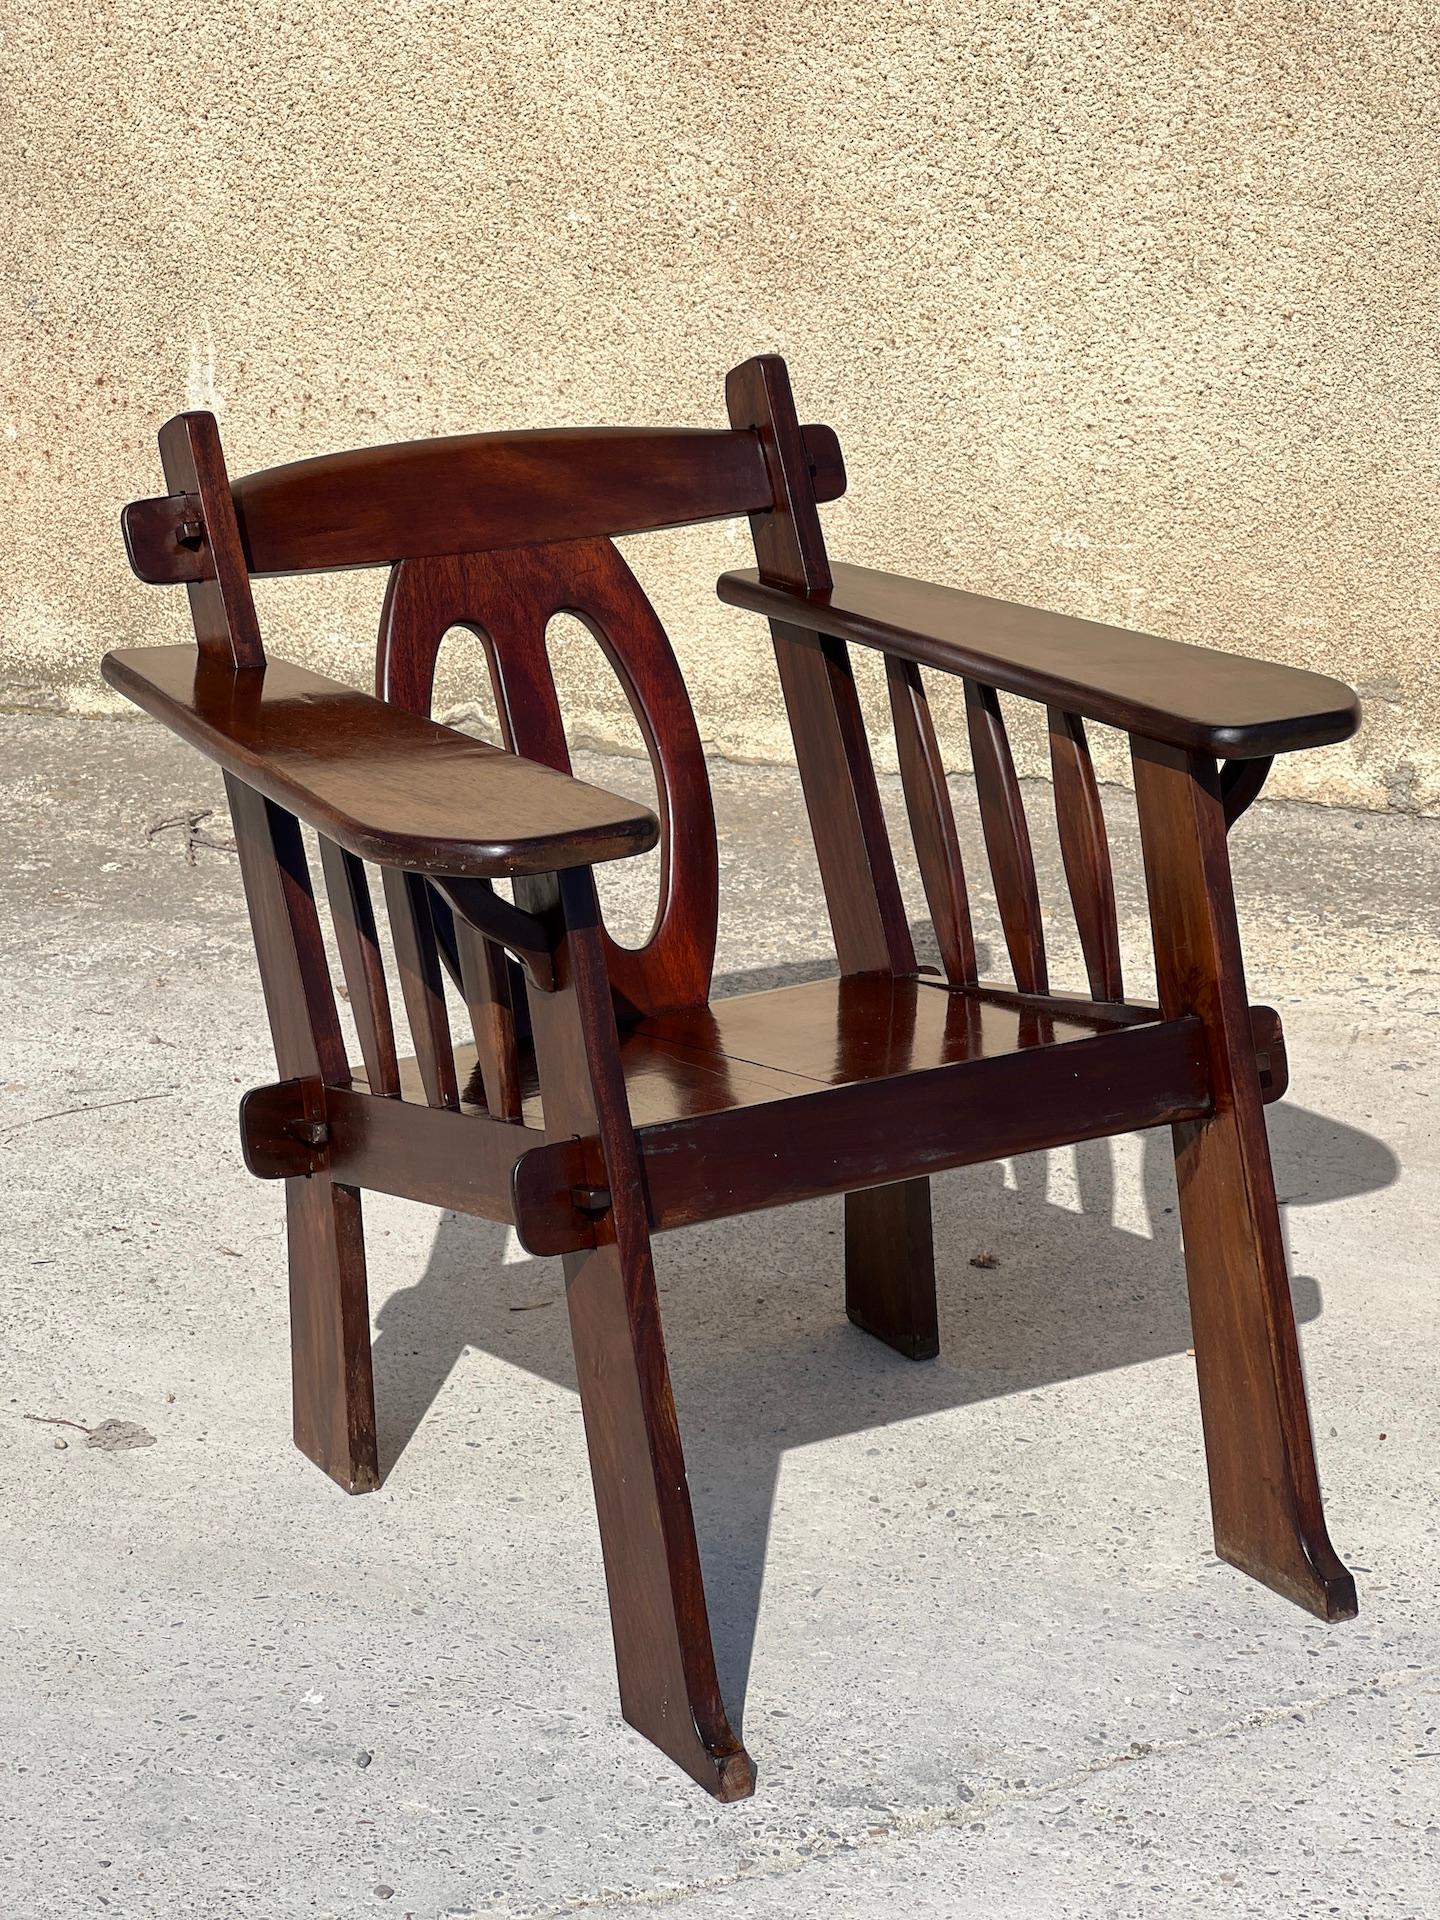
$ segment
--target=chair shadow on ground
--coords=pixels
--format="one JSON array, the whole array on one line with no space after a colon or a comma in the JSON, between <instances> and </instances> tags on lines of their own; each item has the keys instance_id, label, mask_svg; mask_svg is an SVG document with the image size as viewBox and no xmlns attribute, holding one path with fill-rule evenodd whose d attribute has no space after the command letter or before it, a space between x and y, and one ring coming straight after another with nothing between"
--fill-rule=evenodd
<instances>
[{"instance_id":1,"label":"chair shadow on ground","mask_svg":"<svg viewBox=\"0 0 1440 1920\"><path fill-rule=\"evenodd\" d=\"M742 1716L762 1587L772 1505L783 1455L791 1449L1186 1351L1190 1336L1168 1128L1139 1136L1140 1181L1107 1139L1073 1147L1075 1180L1066 1205L1051 1199L1051 1155L956 1170L932 1183L943 1345L939 1360L913 1364L849 1325L843 1311L842 1203L838 1200L744 1217L660 1237L656 1252L668 1352L684 1438L722 1685L734 1717ZM380 1312L374 1352L382 1467L393 1468L464 1351L474 1347L575 1392L560 1262L531 1259L494 1223L446 1213L422 1280L388 1299ZM1400 1170L1388 1147L1371 1136L1282 1100L1267 1111L1281 1207L1323 1204L1390 1185ZM726 978L716 992L752 991L834 970L803 965ZM1302 1274L1291 1281L1298 1320L1313 1321L1323 1309L1318 1282ZM1148 1232L1114 1224L1118 1188L1127 1217L1147 1216ZM994 1251L995 1268L972 1266L975 1255Z\"/></svg>"}]
</instances>

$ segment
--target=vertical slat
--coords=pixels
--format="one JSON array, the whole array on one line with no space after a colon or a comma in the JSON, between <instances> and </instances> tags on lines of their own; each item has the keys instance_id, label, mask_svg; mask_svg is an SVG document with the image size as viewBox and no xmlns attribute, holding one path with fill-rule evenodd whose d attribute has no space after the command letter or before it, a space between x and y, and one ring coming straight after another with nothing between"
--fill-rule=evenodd
<instances>
[{"instance_id":1,"label":"vertical slat","mask_svg":"<svg viewBox=\"0 0 1440 1920\"><path fill-rule=\"evenodd\" d=\"M965 696L978 804L989 864L1004 935L1017 988L1023 993L1043 994L1049 991L1039 899L1033 856L1022 799L996 690L966 679Z\"/></svg>"},{"instance_id":2,"label":"vertical slat","mask_svg":"<svg viewBox=\"0 0 1440 1920\"><path fill-rule=\"evenodd\" d=\"M915 957L847 648L842 641L779 622L771 622L777 665L841 973L914 974ZM935 1320L933 1246L928 1179L904 1183L901 1191L868 1190L846 1194L846 1311L852 1321L913 1358L928 1353ZM749 517L761 577L817 594L833 585L812 480L784 361L769 354L748 360L727 375L726 398L731 425L758 432L771 484L771 507Z\"/></svg>"},{"instance_id":3,"label":"vertical slat","mask_svg":"<svg viewBox=\"0 0 1440 1920\"><path fill-rule=\"evenodd\" d=\"M946 976L952 984L973 984L978 976L963 864L945 772L918 664L887 655L886 674L904 795L921 876Z\"/></svg>"},{"instance_id":4,"label":"vertical slat","mask_svg":"<svg viewBox=\"0 0 1440 1920\"><path fill-rule=\"evenodd\" d=\"M362 861L321 835L320 851L337 943L368 1082L372 1093L385 1097L399 1097L400 1082L391 1011L369 888Z\"/></svg>"},{"instance_id":5,"label":"vertical slat","mask_svg":"<svg viewBox=\"0 0 1440 1920\"><path fill-rule=\"evenodd\" d=\"M159 447L163 471L171 493L194 498L203 527L202 548L206 577L186 582L190 610L200 654L243 668L263 666L265 658L217 423L210 413L198 411L175 416L160 430Z\"/></svg>"},{"instance_id":6,"label":"vertical slat","mask_svg":"<svg viewBox=\"0 0 1440 1920\"><path fill-rule=\"evenodd\" d=\"M423 876L388 868L381 870L405 1004L422 1083L428 1103L434 1107L459 1107L459 1094L438 947L431 918L429 887Z\"/></svg>"},{"instance_id":7,"label":"vertical slat","mask_svg":"<svg viewBox=\"0 0 1440 1920\"><path fill-rule=\"evenodd\" d=\"M518 1121L521 1117L521 1089L510 973L504 951L456 916L454 922L463 991L470 1015L487 1109L495 1119Z\"/></svg>"},{"instance_id":8,"label":"vertical slat","mask_svg":"<svg viewBox=\"0 0 1440 1920\"><path fill-rule=\"evenodd\" d=\"M841 969L846 973L873 971L913 973L914 956L847 647L843 642L780 622L771 622L777 664ZM727 403L732 425L758 431L773 489L773 506L749 517L762 578L813 592L823 592L832 583L808 464L784 362L771 354L748 361L727 376Z\"/></svg>"},{"instance_id":9,"label":"vertical slat","mask_svg":"<svg viewBox=\"0 0 1440 1920\"><path fill-rule=\"evenodd\" d=\"M1082 717L1051 707L1047 716L1057 824L1062 858L1092 996L1100 1002L1120 1002L1124 996L1113 874L1102 807Z\"/></svg>"}]
</instances>

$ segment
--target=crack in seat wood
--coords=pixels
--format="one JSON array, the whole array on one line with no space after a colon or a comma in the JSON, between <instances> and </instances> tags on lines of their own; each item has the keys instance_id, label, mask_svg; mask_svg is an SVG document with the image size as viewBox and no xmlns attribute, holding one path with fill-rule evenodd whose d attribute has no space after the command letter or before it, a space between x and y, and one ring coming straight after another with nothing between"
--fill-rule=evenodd
<instances>
[{"instance_id":1,"label":"crack in seat wood","mask_svg":"<svg viewBox=\"0 0 1440 1920\"><path fill-rule=\"evenodd\" d=\"M222 767L228 792L279 1074L241 1102L246 1165L286 1190L295 1442L345 1488L379 1483L361 1201L367 1187L509 1223L530 1252L562 1258L625 1718L721 1800L750 1793L755 1771L720 1692L650 1249L663 1229L844 1193L846 1306L850 1321L912 1361L939 1350L928 1177L973 1162L1162 1125L1173 1132L1217 1551L1326 1620L1355 1612L1354 1586L1326 1534L1262 1110L1287 1084L1279 1015L1247 1001L1225 836L1261 787L1273 755L1344 739L1359 722L1354 696L1336 681L827 561L817 510L846 484L835 434L798 423L783 362L765 355L729 375L726 429L619 429L472 435L318 457L230 482L213 418L181 414L159 436L166 492L125 509L126 550L141 579L187 589L197 644L110 654L105 678ZM758 567L722 577L721 598L768 618L836 947L838 978L712 1001L719 890L714 820L698 730L672 648L614 537L740 514L749 517ZM250 590L253 576L384 567L375 694L364 694L266 655ZM657 775L656 813L574 779L545 642L557 613L580 618L608 657L639 722ZM1086 969L1084 992L1052 986L1034 860L1000 694L1046 708L1064 872ZM1158 1005L1125 993L1106 827L1085 722L1130 733L1157 966ZM980 981L953 803L923 675L935 669L961 678L981 829L1012 979ZM851 642L881 651L909 821L943 967L917 966L848 653ZM502 751L430 720L437 654L455 627L480 637L501 721ZM598 908L593 870L659 841L661 898L651 936L635 951L611 940ZM342 1033L302 826L313 829L360 1057L352 1061ZM401 1057L390 994L398 982L414 1054ZM378 867L393 952L382 945L369 867Z\"/></svg>"}]
</instances>

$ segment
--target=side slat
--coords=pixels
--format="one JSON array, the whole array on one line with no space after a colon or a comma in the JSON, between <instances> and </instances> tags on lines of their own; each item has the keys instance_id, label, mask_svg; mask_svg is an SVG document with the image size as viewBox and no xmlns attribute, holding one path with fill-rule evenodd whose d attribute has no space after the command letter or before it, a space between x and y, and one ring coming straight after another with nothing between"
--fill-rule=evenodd
<instances>
[{"instance_id":1,"label":"side slat","mask_svg":"<svg viewBox=\"0 0 1440 1920\"><path fill-rule=\"evenodd\" d=\"M1024 808L996 689L965 679L964 686L978 804L989 864L1008 953L1017 987L1024 993L1045 994L1049 988L1036 874Z\"/></svg>"},{"instance_id":2,"label":"side slat","mask_svg":"<svg viewBox=\"0 0 1440 1920\"><path fill-rule=\"evenodd\" d=\"M400 1097L400 1080L388 991L367 878L362 862L322 835L319 839L322 864L340 958L370 1091L382 1097Z\"/></svg>"},{"instance_id":3,"label":"side slat","mask_svg":"<svg viewBox=\"0 0 1440 1920\"><path fill-rule=\"evenodd\" d=\"M947 980L956 985L974 984L978 977L963 863L945 771L918 665L887 655L886 676L904 794L921 876Z\"/></svg>"},{"instance_id":4,"label":"side slat","mask_svg":"<svg viewBox=\"0 0 1440 1920\"><path fill-rule=\"evenodd\" d=\"M1051 706L1047 711L1057 824L1065 873L1093 999L1101 1002L1120 1001L1124 998L1114 883L1104 817L1082 717Z\"/></svg>"},{"instance_id":5,"label":"side slat","mask_svg":"<svg viewBox=\"0 0 1440 1920\"><path fill-rule=\"evenodd\" d=\"M452 1109L459 1106L459 1092L445 1000L439 950L431 917L429 888L423 876L386 867L381 872L416 1060L428 1104Z\"/></svg>"},{"instance_id":6,"label":"side slat","mask_svg":"<svg viewBox=\"0 0 1440 1920\"><path fill-rule=\"evenodd\" d=\"M504 951L456 916L454 923L462 987L470 1016L487 1109L496 1120L519 1121L523 1110L510 972Z\"/></svg>"}]
</instances>

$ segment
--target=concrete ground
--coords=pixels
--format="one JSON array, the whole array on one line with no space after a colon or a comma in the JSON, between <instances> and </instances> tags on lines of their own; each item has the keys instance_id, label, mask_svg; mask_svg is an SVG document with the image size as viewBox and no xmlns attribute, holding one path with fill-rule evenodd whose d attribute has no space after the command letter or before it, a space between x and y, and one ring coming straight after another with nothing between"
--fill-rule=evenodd
<instances>
[{"instance_id":1,"label":"concrete ground","mask_svg":"<svg viewBox=\"0 0 1440 1920\"><path fill-rule=\"evenodd\" d=\"M210 769L148 724L0 717L6 875L0 924L9 1042L0 1071L3 1269L0 1459L0 1912L9 1920L86 1916L524 1916L657 1908L684 1920L858 1916L1433 1915L1440 1906L1440 1694L1436 1077L1440 823L1259 805L1233 836L1254 995L1285 1010L1293 1091L1270 1115L1333 1536L1360 1583L1361 1619L1328 1629L1213 1559L1167 1142L1153 1135L945 1177L935 1184L944 1356L916 1367L848 1327L842 1312L838 1202L675 1234L659 1247L669 1341L721 1661L760 1772L752 1802L718 1808L621 1723L558 1267L524 1257L497 1227L379 1198L367 1203L385 1486L348 1500L290 1448L280 1195L241 1170L234 1112L240 1090L274 1074L224 816L182 824L222 800ZM730 990L819 965L827 942L791 776L723 765L715 771L727 871L720 969ZM1134 858L1120 873L1127 953L1139 985L1147 940ZM1062 979L1078 982L1052 845L1040 849ZM616 882L619 923L637 925L645 872ZM1107 793L1117 844L1134 844L1128 800ZM615 759L584 771L624 787L640 767ZM977 930L994 953L994 912L980 899Z\"/></svg>"}]
</instances>

